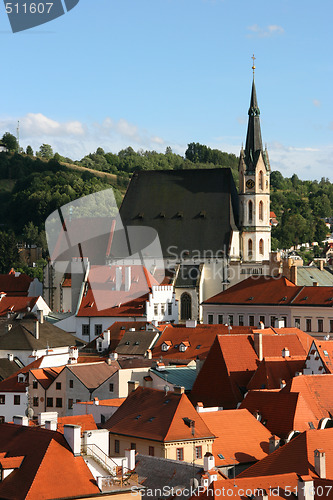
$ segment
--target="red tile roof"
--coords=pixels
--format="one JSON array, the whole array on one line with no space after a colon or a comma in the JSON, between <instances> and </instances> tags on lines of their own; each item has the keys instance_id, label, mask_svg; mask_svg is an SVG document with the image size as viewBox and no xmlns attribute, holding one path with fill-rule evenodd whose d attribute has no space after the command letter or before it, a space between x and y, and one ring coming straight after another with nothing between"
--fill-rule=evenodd
<instances>
[{"instance_id":1,"label":"red tile roof","mask_svg":"<svg viewBox=\"0 0 333 500\"><path fill-rule=\"evenodd\" d=\"M29 307L31 311L36 304L39 297L12 296L6 296L0 299L0 316L6 316L10 312L14 313L15 312L27 312Z\"/></svg>"},{"instance_id":2,"label":"red tile roof","mask_svg":"<svg viewBox=\"0 0 333 500\"><path fill-rule=\"evenodd\" d=\"M294 472L302 476L308 475L314 478L319 478L314 468L314 450L321 449L325 452L326 458L326 478L333 480L333 428L321 430L309 430L298 435L288 443L276 450L272 453L237 476L240 477L252 477L276 474L282 474Z\"/></svg>"},{"instance_id":3,"label":"red tile roof","mask_svg":"<svg viewBox=\"0 0 333 500\"><path fill-rule=\"evenodd\" d=\"M281 438L286 439L292 430L303 431L310 429L309 422L313 423L316 428L318 424L318 419L302 395L295 392L271 391L266 390L258 391L249 391L245 398L240 405L240 409L248 409L252 414L259 413L261 417L261 421L271 433Z\"/></svg>"},{"instance_id":4,"label":"red tile roof","mask_svg":"<svg viewBox=\"0 0 333 500\"><path fill-rule=\"evenodd\" d=\"M269 446L269 440L271 433L247 410L240 410L227 410L207 412L200 412L199 414L208 427L216 437L213 446L213 454L215 458L215 464L220 467L237 463L244 463L255 462L263 458L268 454ZM220 456L224 456L223 460Z\"/></svg>"},{"instance_id":5,"label":"red tile roof","mask_svg":"<svg viewBox=\"0 0 333 500\"><path fill-rule=\"evenodd\" d=\"M315 340L313 341L317 349L318 353L325 368L326 373L333 373L333 343L331 340L327 341L319 340Z\"/></svg>"},{"instance_id":6,"label":"red tile roof","mask_svg":"<svg viewBox=\"0 0 333 500\"><path fill-rule=\"evenodd\" d=\"M0 497L14 500L40 500L48 498L55 498L64 499L70 497L98 494L99 490L93 478L82 457L74 457L62 434L37 427L28 427L11 424L0 424L0 452L5 453L5 458L16 457L25 457L19 467L0 483Z\"/></svg>"},{"instance_id":7,"label":"red tile roof","mask_svg":"<svg viewBox=\"0 0 333 500\"><path fill-rule=\"evenodd\" d=\"M96 430L97 428L95 421L92 414L83 414L85 415L66 416L62 417L58 417L58 422L57 431L63 434L64 432L64 425L77 425L81 427L81 434L85 431Z\"/></svg>"},{"instance_id":8,"label":"red tile roof","mask_svg":"<svg viewBox=\"0 0 333 500\"><path fill-rule=\"evenodd\" d=\"M7 274L0 274L0 290L6 293L7 296L13 296L11 295L20 296L27 296L28 294L29 288L33 280L32 278L27 275L23 273L16 273L13 269Z\"/></svg>"},{"instance_id":9,"label":"red tile roof","mask_svg":"<svg viewBox=\"0 0 333 500\"><path fill-rule=\"evenodd\" d=\"M203 304L226 304L257 305L266 305L285 306L289 305L298 306L311 306L315 305L329 307L333 307L333 287L327 286L320 287L306 286L297 286L285 277L280 275L279 277L265 276L251 277L206 300Z\"/></svg>"},{"instance_id":10,"label":"red tile roof","mask_svg":"<svg viewBox=\"0 0 333 500\"><path fill-rule=\"evenodd\" d=\"M305 364L306 356L297 356L284 359L280 357L265 357L260 363L256 371L247 386L247 390L260 389L280 389L281 380L289 381L293 376L294 378L296 372L302 372Z\"/></svg>"},{"instance_id":11,"label":"red tile roof","mask_svg":"<svg viewBox=\"0 0 333 500\"><path fill-rule=\"evenodd\" d=\"M113 399L108 399L98 400L98 405L101 406L119 407L126 399L127 398L111 398ZM82 402L78 402L75 404L84 405L93 405L95 404L94 401L88 401L84 402L80 401Z\"/></svg>"},{"instance_id":12,"label":"red tile roof","mask_svg":"<svg viewBox=\"0 0 333 500\"><path fill-rule=\"evenodd\" d=\"M64 366L59 366L61 367L48 368L34 369L30 370L31 373L36 380L40 383L43 388L43 389L47 389L53 382L64 368Z\"/></svg>"},{"instance_id":13,"label":"red tile roof","mask_svg":"<svg viewBox=\"0 0 333 500\"><path fill-rule=\"evenodd\" d=\"M145 439L166 442L180 440L193 440L192 429L185 424L183 418L187 418L195 421L195 439L213 438L214 434L210 430L196 411L185 394L177 394L173 392L166 392L158 390L139 387L131 393L120 407L103 426L114 434L120 434Z\"/></svg>"},{"instance_id":14,"label":"red tile roof","mask_svg":"<svg viewBox=\"0 0 333 500\"><path fill-rule=\"evenodd\" d=\"M131 287L129 292L114 290L116 270L115 266L92 266L89 273L88 282L88 288L82 300L77 316L82 317L108 316L112 317L129 316L144 316L146 312L145 306L148 299L148 293L153 285L158 285L158 283L143 266L131 266ZM122 273L124 274L124 266L122 266Z\"/></svg>"},{"instance_id":15,"label":"red tile roof","mask_svg":"<svg viewBox=\"0 0 333 500\"><path fill-rule=\"evenodd\" d=\"M78 379L84 384L87 389L92 390L96 389L98 387L119 370L119 365L117 361L112 361L110 365L104 362L98 363L91 363L79 364L67 365L67 369Z\"/></svg>"}]
</instances>

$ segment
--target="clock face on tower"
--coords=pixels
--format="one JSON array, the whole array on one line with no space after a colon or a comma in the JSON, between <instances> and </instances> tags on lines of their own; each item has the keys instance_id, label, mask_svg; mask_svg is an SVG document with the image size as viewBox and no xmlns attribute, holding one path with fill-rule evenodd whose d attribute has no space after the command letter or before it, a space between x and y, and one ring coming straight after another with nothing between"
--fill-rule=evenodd
<instances>
[{"instance_id":1,"label":"clock face on tower","mask_svg":"<svg viewBox=\"0 0 333 500\"><path fill-rule=\"evenodd\" d=\"M255 183L253 179L248 179L246 183L246 187L249 189L252 189L254 187Z\"/></svg>"}]
</instances>

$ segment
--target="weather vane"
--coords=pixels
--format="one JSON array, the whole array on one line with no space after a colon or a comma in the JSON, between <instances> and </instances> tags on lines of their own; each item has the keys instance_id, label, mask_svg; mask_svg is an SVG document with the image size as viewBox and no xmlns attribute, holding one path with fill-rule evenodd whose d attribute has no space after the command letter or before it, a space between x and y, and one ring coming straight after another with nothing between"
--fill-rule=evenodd
<instances>
[{"instance_id":1,"label":"weather vane","mask_svg":"<svg viewBox=\"0 0 333 500\"><path fill-rule=\"evenodd\" d=\"M256 58L255 59L254 53L252 57L251 57L253 61L253 65L252 67L253 73L253 77L255 72L256 66L255 68L254 62Z\"/></svg>"}]
</instances>

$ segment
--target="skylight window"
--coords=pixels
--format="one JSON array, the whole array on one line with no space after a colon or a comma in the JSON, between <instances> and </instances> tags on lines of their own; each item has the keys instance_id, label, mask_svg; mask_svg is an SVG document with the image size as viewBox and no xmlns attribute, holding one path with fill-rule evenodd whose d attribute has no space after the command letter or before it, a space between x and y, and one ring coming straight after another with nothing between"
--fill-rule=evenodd
<instances>
[{"instance_id":1,"label":"skylight window","mask_svg":"<svg viewBox=\"0 0 333 500\"><path fill-rule=\"evenodd\" d=\"M309 422L308 423L310 429L315 429L315 427L312 421L311 421Z\"/></svg>"},{"instance_id":2,"label":"skylight window","mask_svg":"<svg viewBox=\"0 0 333 500\"><path fill-rule=\"evenodd\" d=\"M141 414L140 414L135 417L136 421L137 419L138 421L141 416Z\"/></svg>"},{"instance_id":3,"label":"skylight window","mask_svg":"<svg viewBox=\"0 0 333 500\"><path fill-rule=\"evenodd\" d=\"M217 458L221 458L219 459L223 460L226 458L221 454L216 455L219 457Z\"/></svg>"},{"instance_id":4,"label":"skylight window","mask_svg":"<svg viewBox=\"0 0 333 500\"><path fill-rule=\"evenodd\" d=\"M148 419L148 422L152 422L156 417L152 417Z\"/></svg>"},{"instance_id":5,"label":"skylight window","mask_svg":"<svg viewBox=\"0 0 333 500\"><path fill-rule=\"evenodd\" d=\"M200 344L196 346L196 349L200 349L201 348L201 344Z\"/></svg>"},{"instance_id":6,"label":"skylight window","mask_svg":"<svg viewBox=\"0 0 333 500\"><path fill-rule=\"evenodd\" d=\"M162 403L164 404L168 404L170 401L171 400L166 400Z\"/></svg>"},{"instance_id":7,"label":"skylight window","mask_svg":"<svg viewBox=\"0 0 333 500\"><path fill-rule=\"evenodd\" d=\"M328 357L329 355L327 351L326 350L322 351L324 352L324 355Z\"/></svg>"}]
</instances>

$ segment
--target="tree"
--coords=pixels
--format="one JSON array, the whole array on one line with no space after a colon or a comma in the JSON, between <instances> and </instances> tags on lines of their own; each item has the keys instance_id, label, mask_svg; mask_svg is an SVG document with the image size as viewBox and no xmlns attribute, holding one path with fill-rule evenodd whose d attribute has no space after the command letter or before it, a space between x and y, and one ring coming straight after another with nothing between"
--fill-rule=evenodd
<instances>
[{"instance_id":1,"label":"tree","mask_svg":"<svg viewBox=\"0 0 333 500\"><path fill-rule=\"evenodd\" d=\"M45 159L50 159L54 156L52 148L49 144L44 144L40 146L40 148L38 156Z\"/></svg>"},{"instance_id":2,"label":"tree","mask_svg":"<svg viewBox=\"0 0 333 500\"><path fill-rule=\"evenodd\" d=\"M29 223L24 226L23 232L23 236L25 241L29 246L33 244L37 244L38 238L38 228L30 221Z\"/></svg>"},{"instance_id":3,"label":"tree","mask_svg":"<svg viewBox=\"0 0 333 500\"><path fill-rule=\"evenodd\" d=\"M33 150L31 146L29 144L26 149L26 154L29 156L33 156Z\"/></svg>"},{"instance_id":4,"label":"tree","mask_svg":"<svg viewBox=\"0 0 333 500\"><path fill-rule=\"evenodd\" d=\"M6 132L2 137L2 144L7 148L9 152L17 152L19 147L16 137L8 132Z\"/></svg>"}]
</instances>

